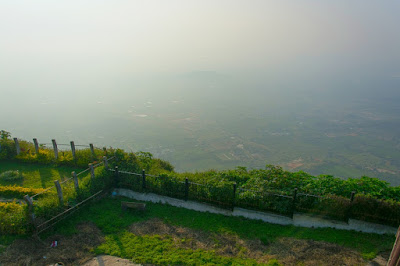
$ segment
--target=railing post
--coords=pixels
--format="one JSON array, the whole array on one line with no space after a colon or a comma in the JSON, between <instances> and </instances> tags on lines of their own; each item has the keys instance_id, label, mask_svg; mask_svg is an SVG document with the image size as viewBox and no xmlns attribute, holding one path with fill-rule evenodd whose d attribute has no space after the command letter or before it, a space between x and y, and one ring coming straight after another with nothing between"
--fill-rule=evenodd
<instances>
[{"instance_id":1,"label":"railing post","mask_svg":"<svg viewBox=\"0 0 400 266\"><path fill-rule=\"evenodd\" d=\"M189 187L189 183L188 178L185 178L185 201L189 200L188 199Z\"/></svg>"},{"instance_id":2,"label":"railing post","mask_svg":"<svg viewBox=\"0 0 400 266\"><path fill-rule=\"evenodd\" d=\"M27 195L26 196L25 194L24 199L27 204L28 208L28 219L31 224L33 226L35 233L36 231L36 224L34 211L34 207L32 199Z\"/></svg>"},{"instance_id":3,"label":"railing post","mask_svg":"<svg viewBox=\"0 0 400 266\"><path fill-rule=\"evenodd\" d=\"M400 225L399 227L396 235L396 239L394 244L388 261L387 266L396 266L400 264Z\"/></svg>"},{"instance_id":4,"label":"railing post","mask_svg":"<svg viewBox=\"0 0 400 266\"><path fill-rule=\"evenodd\" d=\"M53 148L54 150L55 158L57 161L58 157L58 150L57 146L56 141L55 139L52 139Z\"/></svg>"},{"instance_id":5,"label":"railing post","mask_svg":"<svg viewBox=\"0 0 400 266\"><path fill-rule=\"evenodd\" d=\"M71 149L73 158L76 164L76 153L74 141L70 141Z\"/></svg>"},{"instance_id":6,"label":"railing post","mask_svg":"<svg viewBox=\"0 0 400 266\"><path fill-rule=\"evenodd\" d=\"M105 169L108 169L108 161L106 156L103 156L103 160Z\"/></svg>"},{"instance_id":7,"label":"railing post","mask_svg":"<svg viewBox=\"0 0 400 266\"><path fill-rule=\"evenodd\" d=\"M346 214L347 218L346 216L347 223L349 223L349 220L351 216L353 202L355 197L355 191L352 191L350 197L350 203Z\"/></svg>"},{"instance_id":8,"label":"railing post","mask_svg":"<svg viewBox=\"0 0 400 266\"><path fill-rule=\"evenodd\" d=\"M115 186L118 187L119 181L119 173L118 166L115 166Z\"/></svg>"},{"instance_id":9,"label":"railing post","mask_svg":"<svg viewBox=\"0 0 400 266\"><path fill-rule=\"evenodd\" d=\"M237 184L235 183L233 184L233 188L232 203L232 210L234 209L236 201L236 196Z\"/></svg>"},{"instance_id":10,"label":"railing post","mask_svg":"<svg viewBox=\"0 0 400 266\"><path fill-rule=\"evenodd\" d=\"M21 151L18 139L16 138L14 138L15 145L16 147L16 151L17 155L19 155Z\"/></svg>"},{"instance_id":11,"label":"railing post","mask_svg":"<svg viewBox=\"0 0 400 266\"><path fill-rule=\"evenodd\" d=\"M293 192L292 204L291 209L291 218L293 219L295 211L296 211L296 204L297 194L298 188L295 188Z\"/></svg>"},{"instance_id":12,"label":"railing post","mask_svg":"<svg viewBox=\"0 0 400 266\"><path fill-rule=\"evenodd\" d=\"M74 171L71 173L74 180L74 184L76 193L79 194L79 184L77 176L75 171Z\"/></svg>"},{"instance_id":13,"label":"railing post","mask_svg":"<svg viewBox=\"0 0 400 266\"><path fill-rule=\"evenodd\" d=\"M59 202L60 206L64 206L63 194L62 191L61 186L58 180L55 180L54 183L56 187L57 192L59 200Z\"/></svg>"},{"instance_id":14,"label":"railing post","mask_svg":"<svg viewBox=\"0 0 400 266\"><path fill-rule=\"evenodd\" d=\"M90 173L92 181L96 178L95 177L94 168L92 163L89 163Z\"/></svg>"},{"instance_id":15,"label":"railing post","mask_svg":"<svg viewBox=\"0 0 400 266\"><path fill-rule=\"evenodd\" d=\"M146 189L146 178L145 169L143 169L142 172L142 188L145 189Z\"/></svg>"},{"instance_id":16,"label":"railing post","mask_svg":"<svg viewBox=\"0 0 400 266\"><path fill-rule=\"evenodd\" d=\"M36 154L39 154L39 146L38 142L36 138L33 138L34 146L35 146L35 150Z\"/></svg>"},{"instance_id":17,"label":"railing post","mask_svg":"<svg viewBox=\"0 0 400 266\"><path fill-rule=\"evenodd\" d=\"M89 144L92 156L92 160L95 160L93 159L97 156L95 156L94 147L92 143Z\"/></svg>"}]
</instances>

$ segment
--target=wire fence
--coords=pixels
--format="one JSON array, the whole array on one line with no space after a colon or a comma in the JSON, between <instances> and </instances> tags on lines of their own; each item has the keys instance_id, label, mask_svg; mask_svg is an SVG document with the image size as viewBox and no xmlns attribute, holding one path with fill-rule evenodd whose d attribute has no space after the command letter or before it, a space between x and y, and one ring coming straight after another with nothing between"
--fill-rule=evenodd
<instances>
[{"instance_id":1,"label":"wire fence","mask_svg":"<svg viewBox=\"0 0 400 266\"><path fill-rule=\"evenodd\" d=\"M292 217L294 212L293 203L293 196L284 195L266 191L257 191L245 189L238 189L237 199L238 197L237 204L240 207L256 210L269 212L276 213L282 215Z\"/></svg>"},{"instance_id":2,"label":"wire fence","mask_svg":"<svg viewBox=\"0 0 400 266\"><path fill-rule=\"evenodd\" d=\"M352 213L353 202L354 194L349 198L333 195L317 195L306 193L297 193L297 189L294 190L292 195L280 194L275 191L258 191L249 189L241 188L236 189L236 184L228 183L216 183L204 184L193 182L187 180L183 181L176 178L165 175L157 175L147 174L143 171L142 173L120 170L108 169L116 175L117 187L131 189L138 192L153 193L180 199L197 201L227 209L232 209L238 207L277 214L293 218L294 213L306 213L328 219L348 222L350 217L361 217L360 213ZM399 221L400 214L392 218L385 218L381 216L378 220L394 221Z\"/></svg>"}]
</instances>

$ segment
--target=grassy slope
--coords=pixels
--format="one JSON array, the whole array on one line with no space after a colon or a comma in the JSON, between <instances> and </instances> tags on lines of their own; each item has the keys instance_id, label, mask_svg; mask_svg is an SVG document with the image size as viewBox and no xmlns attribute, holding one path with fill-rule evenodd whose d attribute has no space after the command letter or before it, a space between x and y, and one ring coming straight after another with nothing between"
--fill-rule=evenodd
<instances>
[{"instance_id":1,"label":"grassy slope","mask_svg":"<svg viewBox=\"0 0 400 266\"><path fill-rule=\"evenodd\" d=\"M394 238L393 236L370 234L342 230L328 229L315 229L277 225L235 217L228 217L220 215L199 212L158 204L147 203L148 208L145 213L126 212L122 212L120 208L120 203L121 199L113 199L107 198L80 211L69 219L59 224L56 229L57 233L70 234L75 232L75 227L78 222L91 221L95 223L106 236L107 241L97 249L98 252L118 255L127 257L127 253L122 250L130 249L132 253L135 249L138 239L131 241L132 246L127 242L128 246L120 244L129 238L129 232L127 236L126 228L132 223L147 220L153 218L158 218L169 224L212 232L222 233L225 232L236 234L242 238L253 239L259 239L265 243L271 243L282 237L290 237L302 239L310 239L324 241L337 244L354 249L360 252L363 257L367 259L373 259L379 252L391 249ZM140 238L141 246L148 246L148 249L145 248L141 250L141 254L146 257L145 262L150 263L147 259L151 259L154 255L153 250L155 247L154 241L159 241L153 238ZM161 244L168 246L168 243ZM166 256L174 256L172 254Z\"/></svg>"},{"instance_id":2,"label":"grassy slope","mask_svg":"<svg viewBox=\"0 0 400 266\"><path fill-rule=\"evenodd\" d=\"M32 164L10 161L0 161L0 173L10 170L18 170L23 173L24 179L19 182L15 183L5 182L0 180L0 185L16 185L25 187L40 188L44 188L49 187L54 185L54 180L62 180L71 177L71 171L79 171L79 169L70 167L61 166L57 167L46 165Z\"/></svg>"}]
</instances>

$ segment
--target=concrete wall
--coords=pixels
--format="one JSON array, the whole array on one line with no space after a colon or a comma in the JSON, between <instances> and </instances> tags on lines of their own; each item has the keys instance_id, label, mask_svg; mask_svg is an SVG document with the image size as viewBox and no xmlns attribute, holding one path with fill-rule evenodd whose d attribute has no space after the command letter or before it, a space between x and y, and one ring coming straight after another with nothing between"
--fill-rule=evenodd
<instances>
[{"instance_id":1,"label":"concrete wall","mask_svg":"<svg viewBox=\"0 0 400 266\"><path fill-rule=\"evenodd\" d=\"M115 189L113 194L130 198L142 201L149 201L155 203L169 204L170 205L202 212L207 212L229 216L238 216L256 220L261 220L269 223L285 225L290 225L313 228L331 228L347 230L352 230L369 233L386 234L390 234L395 235L398 228L351 219L350 218L349 223L324 219L306 214L296 213L292 219L288 217L265 212L251 210L235 207L233 211L223 209L206 204L190 201L186 201L150 193L141 193L126 189Z\"/></svg>"}]
</instances>

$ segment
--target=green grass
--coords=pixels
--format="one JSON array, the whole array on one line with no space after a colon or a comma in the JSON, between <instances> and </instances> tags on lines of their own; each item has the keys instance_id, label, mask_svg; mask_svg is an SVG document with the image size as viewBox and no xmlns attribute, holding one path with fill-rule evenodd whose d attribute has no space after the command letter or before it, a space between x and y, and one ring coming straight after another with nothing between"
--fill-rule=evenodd
<instances>
[{"instance_id":1,"label":"green grass","mask_svg":"<svg viewBox=\"0 0 400 266\"><path fill-rule=\"evenodd\" d=\"M98 247L95 251L98 254L107 254L130 259L136 262L143 263L147 263L159 265L257 265L256 261L251 259L231 257L219 256L212 250L195 249L195 250L179 248L174 244L172 238L167 238L156 235L137 236L129 232L122 232L124 233L106 236L105 242ZM272 260L266 265L279 265L276 260Z\"/></svg>"},{"instance_id":2,"label":"green grass","mask_svg":"<svg viewBox=\"0 0 400 266\"><path fill-rule=\"evenodd\" d=\"M76 223L90 221L96 224L106 236L106 242L95 250L109 254L115 253L122 256L129 257L125 250L129 248L137 250L129 244L124 244L120 247L114 249L118 243L124 242L126 238L130 238L133 246L137 245L138 241L148 246L148 250L141 250L140 253L147 253L146 258L141 262L150 263L147 258L155 257L148 252L154 249L154 245L164 247L171 245L167 240L163 240L152 237L148 238L141 238L127 233L126 228L133 223L154 218L158 218L169 224L211 232L236 234L242 238L249 239L259 239L265 243L271 243L282 237L291 237L301 239L310 239L338 244L359 251L365 259L373 259L379 252L390 250L394 240L394 236L371 234L326 228L322 229L317 229L277 225L241 218L198 212L166 205L147 203L147 212L122 212L120 206L121 198L114 199L106 198L81 210L65 221L58 225L55 231L66 235L76 233ZM174 264L174 258L170 258L174 253L168 253L167 256L170 264Z\"/></svg>"},{"instance_id":3,"label":"green grass","mask_svg":"<svg viewBox=\"0 0 400 266\"><path fill-rule=\"evenodd\" d=\"M43 188L50 187L54 185L54 180L59 180L61 181L67 178L71 177L71 172L81 170L77 168L61 166L57 167L49 165L44 165L24 163L12 161L0 161L0 173L7 171L13 170L17 170L23 175L23 179L17 180L13 182L0 180L0 185L16 185L26 187L39 188Z\"/></svg>"}]
</instances>

